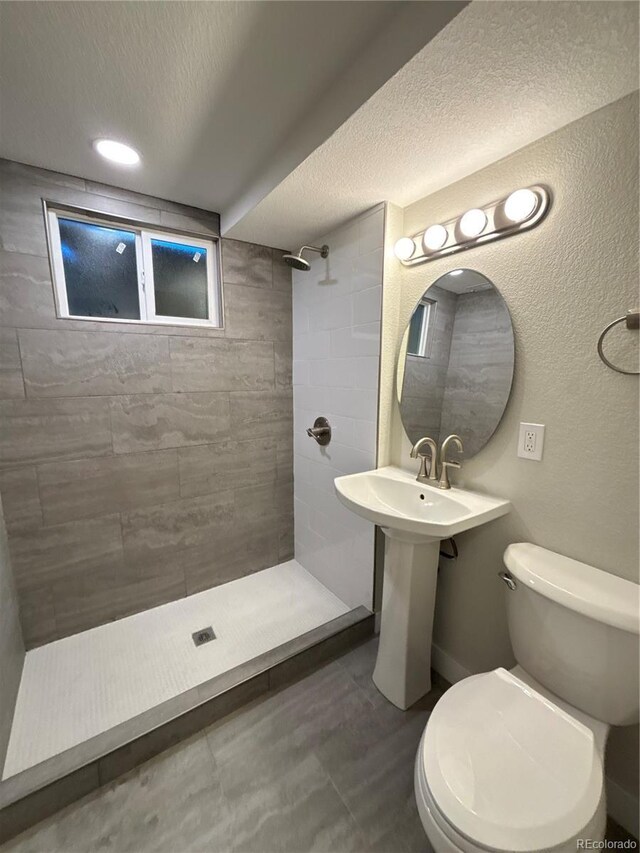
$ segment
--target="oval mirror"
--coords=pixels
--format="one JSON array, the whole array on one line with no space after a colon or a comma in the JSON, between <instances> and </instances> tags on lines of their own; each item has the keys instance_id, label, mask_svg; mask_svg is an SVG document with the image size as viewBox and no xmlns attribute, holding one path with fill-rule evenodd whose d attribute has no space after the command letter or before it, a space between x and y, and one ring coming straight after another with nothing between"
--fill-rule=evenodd
<instances>
[{"instance_id":1,"label":"oval mirror","mask_svg":"<svg viewBox=\"0 0 640 853\"><path fill-rule=\"evenodd\" d=\"M476 271L465 269L450 272L442 276L426 290L416 307L403 337L397 368L397 387L402 423L412 444L424 436L430 436L439 444L450 434L457 433L463 439L465 459L475 455L487 442L498 426L509 398L514 368L514 337L510 316L505 301L490 280Z\"/></svg>"}]
</instances>

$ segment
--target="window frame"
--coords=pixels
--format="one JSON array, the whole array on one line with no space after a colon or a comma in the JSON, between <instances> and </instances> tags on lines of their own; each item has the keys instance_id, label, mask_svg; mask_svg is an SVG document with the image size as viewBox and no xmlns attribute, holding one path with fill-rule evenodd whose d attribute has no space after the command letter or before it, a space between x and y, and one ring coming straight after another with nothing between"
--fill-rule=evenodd
<instances>
[{"instance_id":1,"label":"window frame","mask_svg":"<svg viewBox=\"0 0 640 853\"><path fill-rule=\"evenodd\" d=\"M420 335L418 345L419 352L413 352L407 354L413 357L429 359L431 356L431 352L433 340L433 329L435 325L435 318L437 307L437 300L423 296L418 303L419 306L424 306L426 310L423 314L420 330Z\"/></svg>"},{"instance_id":2,"label":"window frame","mask_svg":"<svg viewBox=\"0 0 640 853\"><path fill-rule=\"evenodd\" d=\"M178 229L165 229L160 225L123 217L105 212L77 207L43 199L43 206L49 259L57 318L62 319L106 323L137 325L177 326L224 330L224 299L219 236ZM140 318L95 317L71 314L69 308L60 234L58 221L59 217L105 227L117 228L134 233L135 239ZM167 317L155 314L155 297L151 248L152 239L189 245L206 250L208 319Z\"/></svg>"}]
</instances>

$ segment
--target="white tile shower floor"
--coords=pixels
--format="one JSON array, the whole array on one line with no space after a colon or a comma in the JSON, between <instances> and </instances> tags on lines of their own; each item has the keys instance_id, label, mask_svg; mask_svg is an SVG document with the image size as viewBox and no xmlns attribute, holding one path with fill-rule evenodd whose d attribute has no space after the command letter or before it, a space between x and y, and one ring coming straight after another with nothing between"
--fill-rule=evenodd
<instances>
[{"instance_id":1,"label":"white tile shower floor","mask_svg":"<svg viewBox=\"0 0 640 853\"><path fill-rule=\"evenodd\" d=\"M27 652L4 770L3 779L13 775L98 734L271 649L348 612L349 608L294 560L276 566L214 588L51 643ZM195 648L191 634L210 625L218 639Z\"/></svg>"}]
</instances>

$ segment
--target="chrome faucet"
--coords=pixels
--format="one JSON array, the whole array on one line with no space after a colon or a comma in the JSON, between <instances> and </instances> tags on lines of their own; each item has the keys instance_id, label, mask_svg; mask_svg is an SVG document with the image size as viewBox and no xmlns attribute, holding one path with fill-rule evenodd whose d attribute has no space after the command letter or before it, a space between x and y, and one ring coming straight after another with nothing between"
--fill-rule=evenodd
<instances>
[{"instance_id":1,"label":"chrome faucet","mask_svg":"<svg viewBox=\"0 0 640 853\"><path fill-rule=\"evenodd\" d=\"M429 437L423 437L416 442L412 448L410 454L411 458L420 458L420 469L416 478L418 482L437 482L437 446L435 441ZM430 458L429 467L427 470L427 462L428 456L419 452L424 445L428 446L430 450Z\"/></svg>"},{"instance_id":2,"label":"chrome faucet","mask_svg":"<svg viewBox=\"0 0 640 853\"><path fill-rule=\"evenodd\" d=\"M447 437L442 443L440 451L440 460L441 472L438 487L441 489L450 489L451 485L449 481L448 472L448 467L461 469L461 462L457 461L447 460L446 455L447 449L450 443L455 443L461 455L464 451L462 440L458 435L452 434Z\"/></svg>"}]
</instances>

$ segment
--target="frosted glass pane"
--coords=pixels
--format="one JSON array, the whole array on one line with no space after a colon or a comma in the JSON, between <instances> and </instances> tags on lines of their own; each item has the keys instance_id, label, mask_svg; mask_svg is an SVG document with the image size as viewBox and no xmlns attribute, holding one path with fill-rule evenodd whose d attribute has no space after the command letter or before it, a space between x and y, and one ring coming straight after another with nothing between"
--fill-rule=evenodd
<instances>
[{"instance_id":1,"label":"frosted glass pane","mask_svg":"<svg viewBox=\"0 0 640 853\"><path fill-rule=\"evenodd\" d=\"M153 239L151 242L156 309L156 315L194 319L208 319L207 279L207 250L201 247L181 244Z\"/></svg>"},{"instance_id":2,"label":"frosted glass pane","mask_svg":"<svg viewBox=\"0 0 640 853\"><path fill-rule=\"evenodd\" d=\"M69 311L72 315L92 317L108 317L120 319L140 319L135 234L128 231L58 217Z\"/></svg>"},{"instance_id":3,"label":"frosted glass pane","mask_svg":"<svg viewBox=\"0 0 640 853\"><path fill-rule=\"evenodd\" d=\"M410 323L409 334L409 338L407 350L408 354L412 355L423 356L424 354L421 350L421 341L423 330L423 326L426 319L425 313L428 307L423 303L420 303L415 310Z\"/></svg>"}]
</instances>

